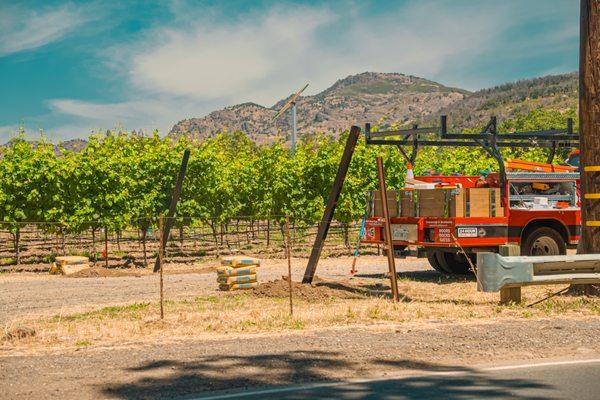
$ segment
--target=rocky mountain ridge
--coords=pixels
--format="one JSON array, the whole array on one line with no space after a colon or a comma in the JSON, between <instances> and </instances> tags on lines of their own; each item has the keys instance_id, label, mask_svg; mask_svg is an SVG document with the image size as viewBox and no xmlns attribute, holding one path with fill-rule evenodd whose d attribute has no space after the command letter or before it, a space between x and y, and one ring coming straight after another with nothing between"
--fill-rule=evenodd
<instances>
[{"instance_id":1,"label":"rocky mountain ridge","mask_svg":"<svg viewBox=\"0 0 600 400\"><path fill-rule=\"evenodd\" d=\"M576 73L554 75L508 83L494 87L473 92L458 88L449 87L423 78L396 73L384 73L366 72L339 80L326 90L311 96L301 96L297 102L298 132L329 132L334 134L347 129L354 124L362 125L367 122L389 125L403 125L415 123L428 123L443 114L448 115L451 123L459 126L470 127L480 124L492 115L497 115L500 119L512 117L538 107L564 109L577 106L577 95L578 85ZM253 103L245 103L215 111L204 117L186 119L175 124L170 133L174 137L185 135L198 139L209 137L224 130L245 132L259 142L275 137L288 135L291 129L289 114L282 115L276 122L272 118L290 97L279 101L270 108Z\"/></svg>"},{"instance_id":2,"label":"rocky mountain ridge","mask_svg":"<svg viewBox=\"0 0 600 400\"><path fill-rule=\"evenodd\" d=\"M298 132L338 132L347 129L353 124L361 124L374 121L401 122L422 118L465 98L470 93L466 90L450 87L422 78L395 73L382 73L366 72L339 80L329 88L315 95L300 97L297 103ZM192 118L181 121L174 126L170 134L176 136L183 134L199 138L210 136L223 130L241 130L256 139L287 134L290 130L290 121L289 114L284 115L275 122L273 118L289 97L268 108L254 103L246 103L215 111L202 118Z\"/></svg>"}]
</instances>

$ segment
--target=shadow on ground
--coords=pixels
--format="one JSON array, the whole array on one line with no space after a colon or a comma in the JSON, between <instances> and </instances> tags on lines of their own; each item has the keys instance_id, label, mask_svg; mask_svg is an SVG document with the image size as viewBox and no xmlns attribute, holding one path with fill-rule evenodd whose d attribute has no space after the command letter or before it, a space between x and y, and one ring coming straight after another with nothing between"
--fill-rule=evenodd
<instances>
[{"instance_id":1,"label":"shadow on ground","mask_svg":"<svg viewBox=\"0 0 600 400\"><path fill-rule=\"evenodd\" d=\"M125 399L152 399L201 397L225 390L239 391L244 389L275 388L312 382L329 382L335 377L335 381L364 378L364 371L374 370L397 374L404 370L412 370L432 372L452 372L460 375L427 375L402 379L391 379L332 386L323 388L261 394L247 398L265 399L278 398L294 399L322 397L343 399L372 398L390 399L395 398L459 399L476 398L495 399L511 397L514 391L547 389L547 386L525 379L505 379L495 378L466 367L436 364L406 360L383 360L379 359L363 360L350 360L335 352L311 351L249 356L230 356L208 357L193 361L157 360L124 370L123 375L129 377L129 383L108 385L97 388L107 397ZM521 397L528 399L541 399L545 397Z\"/></svg>"},{"instance_id":2,"label":"shadow on ground","mask_svg":"<svg viewBox=\"0 0 600 400\"><path fill-rule=\"evenodd\" d=\"M402 280L403 279L412 281L425 282L444 284L468 282L475 282L476 278L473 274L461 275L445 275L433 270L427 270L425 271L419 271L399 272L397 273L398 279ZM389 279L389 275L384 273L374 274L359 274L354 275L358 278Z\"/></svg>"},{"instance_id":3,"label":"shadow on ground","mask_svg":"<svg viewBox=\"0 0 600 400\"><path fill-rule=\"evenodd\" d=\"M392 298L390 286L381 283L353 285L332 281L322 281L315 284L318 286L322 286L337 290L340 290L355 294L358 296L363 297ZM404 302L411 302L413 299L401 293L399 294L400 300Z\"/></svg>"}]
</instances>

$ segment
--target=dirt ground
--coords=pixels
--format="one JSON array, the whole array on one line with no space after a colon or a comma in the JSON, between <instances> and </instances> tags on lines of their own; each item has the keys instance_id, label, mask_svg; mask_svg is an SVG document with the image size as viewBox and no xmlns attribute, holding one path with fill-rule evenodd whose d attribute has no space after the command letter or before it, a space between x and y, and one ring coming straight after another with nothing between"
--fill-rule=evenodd
<instances>
[{"instance_id":1,"label":"dirt ground","mask_svg":"<svg viewBox=\"0 0 600 400\"><path fill-rule=\"evenodd\" d=\"M314 286L293 284L294 314L289 316L287 269L286 260L266 259L258 271L260 287L246 292L218 292L214 261L196 265L169 264L165 268L165 320L159 320L158 276L147 270L92 270L73 278L32 273L0 274L0 322L4 326L0 343L0 390L5 398L135 398L154 399L180 396L204 391L362 377L380 377L412 369L441 370L470 367L478 363L563 357L592 357L600 355L600 346L596 339L600 331L600 299L574 296L559 296L531 307L527 305L563 287L525 287L523 304L498 306L499 294L477 293L474 277L445 277L433 271L425 260L398 260L400 303L390 302L386 257L368 256L359 258L357 275L350 277L351 257L327 258L321 261ZM293 259L293 282L301 281L307 259Z\"/></svg>"},{"instance_id":2,"label":"dirt ground","mask_svg":"<svg viewBox=\"0 0 600 400\"><path fill-rule=\"evenodd\" d=\"M5 323L26 317L50 316L84 311L100 307L127 304L133 302L154 301L158 300L158 276L147 269L117 270L112 269L107 272L92 273L84 272L78 277L53 276L43 273L10 273L0 275L0 323ZM165 298L174 300L218 293L214 267L218 265L217 260L193 266L180 264L169 264L165 266ZM320 263L317 272L318 276L330 279L348 279L352 261L352 257L324 258ZM283 259L263 259L258 275L259 282L266 282L278 279L287 274L287 264ZM357 265L360 276L376 276L386 272L387 266L385 257L366 256L359 258ZM421 273L434 279L437 275L429 266L426 260L398 260L398 271L409 273ZM307 261L305 258L295 258L292 262L292 280L301 281Z\"/></svg>"},{"instance_id":3,"label":"dirt ground","mask_svg":"<svg viewBox=\"0 0 600 400\"><path fill-rule=\"evenodd\" d=\"M470 371L479 364L502 363L514 360L534 360L570 357L597 357L600 353L597 336L600 331L600 320L575 320L558 318L550 320L505 321L501 324L489 323L458 323L446 324L437 322L392 324L377 326L313 330L281 334L240 336L230 339L215 338L211 340L159 341L142 346L90 347L74 351L0 357L0 386L4 399L34 398L39 399L152 399L175 398L209 391L345 379L378 378L400 374L404 371ZM463 385L476 385L497 395L510 393L511 388L533 384L524 379L507 382L485 381L462 382ZM435 380L414 383L435 385Z\"/></svg>"}]
</instances>

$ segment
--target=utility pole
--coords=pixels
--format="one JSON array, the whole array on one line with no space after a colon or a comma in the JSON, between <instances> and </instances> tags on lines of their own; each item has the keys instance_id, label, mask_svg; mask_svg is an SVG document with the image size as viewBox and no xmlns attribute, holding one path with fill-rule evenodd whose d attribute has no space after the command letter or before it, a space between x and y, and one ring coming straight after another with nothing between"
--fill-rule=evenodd
<instances>
[{"instance_id":1,"label":"utility pole","mask_svg":"<svg viewBox=\"0 0 600 400\"><path fill-rule=\"evenodd\" d=\"M582 232L577 250L578 253L586 254L591 253L600 253L600 97L600 30L600 0L580 0L580 42L579 87L579 120L581 188L582 197L581 202L581 212ZM600 289L597 285L572 285L571 289L578 293L581 289L584 294L592 294Z\"/></svg>"},{"instance_id":2,"label":"utility pole","mask_svg":"<svg viewBox=\"0 0 600 400\"><path fill-rule=\"evenodd\" d=\"M282 107L275 115L272 120L273 122L277 119L286 111L291 108L291 125L292 129L291 136L291 150L292 156L295 155L297 140L297 100L302 92L309 86L307 84L297 92L291 96L290 100L287 101Z\"/></svg>"},{"instance_id":3,"label":"utility pole","mask_svg":"<svg viewBox=\"0 0 600 400\"><path fill-rule=\"evenodd\" d=\"M582 227L581 244L578 249L580 253L600 253L600 199L598 195L600 191L600 0L580 0L580 47L579 90L580 160L582 203L581 209Z\"/></svg>"}]
</instances>

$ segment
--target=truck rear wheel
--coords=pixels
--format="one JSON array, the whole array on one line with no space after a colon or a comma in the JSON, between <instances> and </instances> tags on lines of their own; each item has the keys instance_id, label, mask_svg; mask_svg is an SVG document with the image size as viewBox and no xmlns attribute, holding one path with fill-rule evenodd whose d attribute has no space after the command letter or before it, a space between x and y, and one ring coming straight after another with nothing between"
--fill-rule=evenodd
<instances>
[{"instance_id":1,"label":"truck rear wheel","mask_svg":"<svg viewBox=\"0 0 600 400\"><path fill-rule=\"evenodd\" d=\"M452 274L464 275L472 272L469 262L466 258L464 254L460 253L451 252L443 251L439 251L437 255L441 268L448 271Z\"/></svg>"},{"instance_id":2,"label":"truck rear wheel","mask_svg":"<svg viewBox=\"0 0 600 400\"><path fill-rule=\"evenodd\" d=\"M427 258L431 267L437 271L438 272L444 274L448 274L451 272L446 270L441 266L438 257L439 250L427 249Z\"/></svg>"},{"instance_id":3,"label":"truck rear wheel","mask_svg":"<svg viewBox=\"0 0 600 400\"><path fill-rule=\"evenodd\" d=\"M521 250L521 255L528 256L539 256L562 255L566 254L566 244L562 236L554 229L547 227L540 227L527 234L522 243Z\"/></svg>"}]
</instances>

